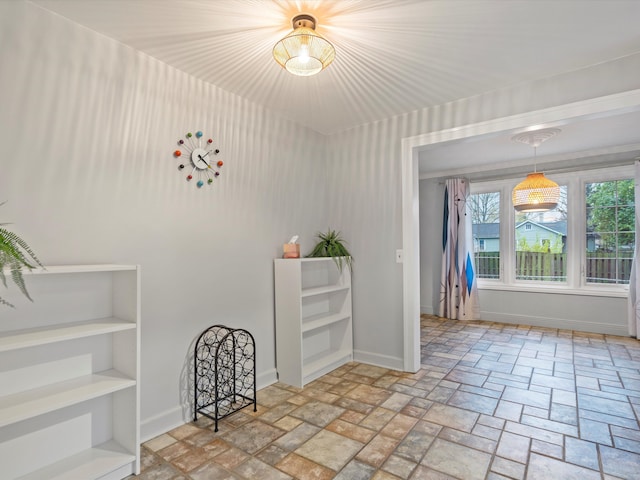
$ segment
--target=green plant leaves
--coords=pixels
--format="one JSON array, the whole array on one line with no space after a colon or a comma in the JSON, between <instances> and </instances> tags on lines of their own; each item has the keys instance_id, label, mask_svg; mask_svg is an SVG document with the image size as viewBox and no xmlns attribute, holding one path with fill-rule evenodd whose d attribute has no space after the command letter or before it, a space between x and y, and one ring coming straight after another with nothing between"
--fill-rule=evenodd
<instances>
[{"instance_id":1,"label":"green plant leaves","mask_svg":"<svg viewBox=\"0 0 640 480\"><path fill-rule=\"evenodd\" d=\"M9 271L11 278L21 291L29 300L33 301L27 290L22 273L23 268L33 269L36 265L43 266L27 243L14 233L9 231L4 228L0 228L0 279L5 287L7 287L7 282L5 268ZM0 304L13 307L13 305L0 297Z\"/></svg>"},{"instance_id":2,"label":"green plant leaves","mask_svg":"<svg viewBox=\"0 0 640 480\"><path fill-rule=\"evenodd\" d=\"M336 232L335 230L328 229L327 233L319 232L316 235L320 241L315 246L307 256L308 257L333 257L334 261L341 273L345 263L351 271L352 268L353 259L344 244L345 242L342 238L340 232Z\"/></svg>"}]
</instances>

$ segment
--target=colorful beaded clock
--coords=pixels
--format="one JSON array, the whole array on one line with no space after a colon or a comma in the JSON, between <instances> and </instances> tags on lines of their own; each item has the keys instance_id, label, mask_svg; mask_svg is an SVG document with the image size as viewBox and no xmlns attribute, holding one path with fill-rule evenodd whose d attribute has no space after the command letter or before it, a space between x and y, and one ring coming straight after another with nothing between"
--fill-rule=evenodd
<instances>
[{"instance_id":1,"label":"colorful beaded clock","mask_svg":"<svg viewBox=\"0 0 640 480\"><path fill-rule=\"evenodd\" d=\"M220 170L224 163L221 159L216 161L213 157L220 153L219 149L212 148L213 140L210 138L204 142L202 131L197 131L194 135L190 132L185 135L185 139L179 139L178 144L181 149L174 150L174 156L182 161L183 151L189 158L191 170L186 177L186 181L192 181L196 177L196 185L199 189L206 184L211 185L215 179L220 175ZM186 167L184 163L180 163L178 167L180 171L184 171Z\"/></svg>"}]
</instances>

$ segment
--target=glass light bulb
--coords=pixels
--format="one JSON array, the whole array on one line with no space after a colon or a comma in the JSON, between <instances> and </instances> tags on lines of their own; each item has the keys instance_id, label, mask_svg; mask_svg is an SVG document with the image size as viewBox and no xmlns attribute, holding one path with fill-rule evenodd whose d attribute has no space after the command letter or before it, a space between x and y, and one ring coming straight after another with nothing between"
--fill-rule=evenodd
<instances>
[{"instance_id":1,"label":"glass light bulb","mask_svg":"<svg viewBox=\"0 0 640 480\"><path fill-rule=\"evenodd\" d=\"M300 62L304 64L308 63L309 59L310 59L309 54L309 50L308 45L301 45L300 50L298 57Z\"/></svg>"}]
</instances>

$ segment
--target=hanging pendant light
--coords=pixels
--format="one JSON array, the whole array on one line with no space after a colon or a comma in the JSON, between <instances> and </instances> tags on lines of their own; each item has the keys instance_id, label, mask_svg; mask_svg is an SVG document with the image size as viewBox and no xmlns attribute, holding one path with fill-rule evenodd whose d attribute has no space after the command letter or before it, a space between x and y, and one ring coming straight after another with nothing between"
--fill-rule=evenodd
<instances>
[{"instance_id":1,"label":"hanging pendant light","mask_svg":"<svg viewBox=\"0 0 640 480\"><path fill-rule=\"evenodd\" d=\"M277 42L273 49L273 57L281 66L294 75L303 76L310 76L316 74L328 66L335 59L335 50L332 44L315 31L316 21L314 17L308 14L301 14L294 17L292 21L294 30Z\"/></svg>"},{"instance_id":2,"label":"hanging pendant light","mask_svg":"<svg viewBox=\"0 0 640 480\"><path fill-rule=\"evenodd\" d=\"M533 146L534 150L534 172L528 174L526 178L513 189L512 198L514 209L519 212L541 212L550 210L556 207L558 203L560 195L560 188L557 183L545 177L543 172L537 172L537 147L545 141L557 135L561 129L553 128L546 129L522 133L514 136L512 140L520 143L524 143Z\"/></svg>"}]
</instances>

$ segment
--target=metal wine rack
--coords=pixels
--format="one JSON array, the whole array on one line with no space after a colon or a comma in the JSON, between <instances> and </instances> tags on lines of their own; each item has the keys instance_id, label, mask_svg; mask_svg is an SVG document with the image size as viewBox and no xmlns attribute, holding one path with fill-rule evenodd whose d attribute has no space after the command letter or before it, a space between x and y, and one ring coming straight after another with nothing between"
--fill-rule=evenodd
<instances>
[{"instance_id":1,"label":"metal wine rack","mask_svg":"<svg viewBox=\"0 0 640 480\"><path fill-rule=\"evenodd\" d=\"M195 345L194 354L194 422L200 413L215 421L215 429L217 433L219 420L252 404L257 412L256 392L255 355L255 342L253 336L247 331L243 329L234 329L221 325L214 325L202 332Z\"/></svg>"}]
</instances>

